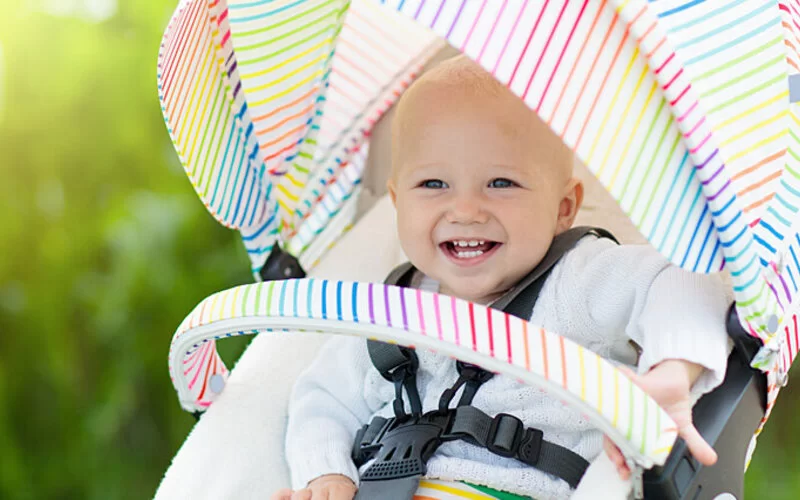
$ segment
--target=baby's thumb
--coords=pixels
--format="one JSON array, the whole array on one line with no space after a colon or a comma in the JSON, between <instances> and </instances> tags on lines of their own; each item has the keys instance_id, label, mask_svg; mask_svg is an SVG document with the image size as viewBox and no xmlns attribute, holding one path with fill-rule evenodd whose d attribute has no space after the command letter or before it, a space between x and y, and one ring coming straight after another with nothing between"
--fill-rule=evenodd
<instances>
[{"instance_id":1,"label":"baby's thumb","mask_svg":"<svg viewBox=\"0 0 800 500\"><path fill-rule=\"evenodd\" d=\"M714 449L710 446L700 434L698 430L690 423L682 428L679 434L684 440L691 454L702 464L708 466L714 465L718 458L717 454Z\"/></svg>"},{"instance_id":2,"label":"baby's thumb","mask_svg":"<svg viewBox=\"0 0 800 500\"><path fill-rule=\"evenodd\" d=\"M622 373L633 382L636 386L642 387L643 383L642 377L634 371L627 366L623 365L619 365L615 368Z\"/></svg>"}]
</instances>

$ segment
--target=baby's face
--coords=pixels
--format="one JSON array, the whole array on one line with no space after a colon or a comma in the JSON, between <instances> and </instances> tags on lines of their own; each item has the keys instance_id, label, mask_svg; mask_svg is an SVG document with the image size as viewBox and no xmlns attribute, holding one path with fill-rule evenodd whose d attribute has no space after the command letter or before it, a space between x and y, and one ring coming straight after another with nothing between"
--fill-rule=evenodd
<instances>
[{"instance_id":1,"label":"baby's face","mask_svg":"<svg viewBox=\"0 0 800 500\"><path fill-rule=\"evenodd\" d=\"M496 99L468 102L455 96L439 95L431 99L421 98L403 112L402 122L395 137L399 142L390 189L396 204L400 242L409 260L425 274L439 281L442 293L481 303L488 303L500 296L534 268L546 253L555 234L565 229L559 213L563 211L562 201L569 174L559 175L558 167L541 164L537 159L537 149L518 127L519 103Z\"/></svg>"}]
</instances>

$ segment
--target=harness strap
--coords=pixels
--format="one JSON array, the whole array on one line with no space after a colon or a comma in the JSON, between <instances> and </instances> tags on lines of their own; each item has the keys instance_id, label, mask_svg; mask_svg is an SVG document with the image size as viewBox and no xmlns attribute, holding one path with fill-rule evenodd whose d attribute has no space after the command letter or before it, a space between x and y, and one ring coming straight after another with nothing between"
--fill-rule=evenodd
<instances>
[{"instance_id":1,"label":"harness strap","mask_svg":"<svg viewBox=\"0 0 800 500\"><path fill-rule=\"evenodd\" d=\"M541 430L525 427L517 417L503 413L490 417L470 404L479 387L494 375L474 365L458 362L459 377L454 386L441 395L438 411L423 414L416 383L417 357L413 349L369 340L368 351L374 365L384 378L394 383L396 398L393 405L396 417L392 419L377 417L357 432L352 456L358 466L378 455L372 465L364 472L356 499L383 498L387 500L410 499L426 469L425 463L443 441L464 439L501 456L513 458L566 481L575 489L589 463L579 455L562 446L543 440ZM541 262L515 286L490 306L525 320L529 319L544 283L557 262L585 236L591 234L618 242L607 230L590 227L575 227L556 236ZM408 262L392 270L384 283L408 287L416 269ZM394 454L397 446L411 442L416 443L401 456L416 457L399 459ZM456 409L447 408L462 384L464 391ZM402 392L404 386L409 397L412 415L405 414ZM396 423L405 423L398 429Z\"/></svg>"},{"instance_id":2,"label":"harness strap","mask_svg":"<svg viewBox=\"0 0 800 500\"><path fill-rule=\"evenodd\" d=\"M608 238L619 244L619 242L613 235L605 229L585 226L578 226L570 229L556 236L542 260L533 271L528 274L510 290L489 306L493 308L506 312L527 321L531 316L539 294L550 272L561 258L568 252L584 237L591 234L601 238Z\"/></svg>"},{"instance_id":3,"label":"harness strap","mask_svg":"<svg viewBox=\"0 0 800 500\"><path fill-rule=\"evenodd\" d=\"M495 454L509 458L513 458L547 473L565 480L572 489L576 487L589 464L584 458L565 447L544 440L542 431L534 428L525 428L521 420L512 415L501 413L493 417L472 406L461 406L456 408L450 434L469 436L469 440Z\"/></svg>"},{"instance_id":4,"label":"harness strap","mask_svg":"<svg viewBox=\"0 0 800 500\"><path fill-rule=\"evenodd\" d=\"M494 374L474 365L469 364L458 360L456 364L459 377L452 387L445 390L440 397L439 406L439 410L442 412L446 411L459 388L464 387L462 394L457 406L465 406L470 405L476 393L480 386L492 378Z\"/></svg>"},{"instance_id":5,"label":"harness strap","mask_svg":"<svg viewBox=\"0 0 800 500\"><path fill-rule=\"evenodd\" d=\"M398 478L375 481L361 481L354 500L404 500L413 499L419 487L420 480L420 476L407 476Z\"/></svg>"},{"instance_id":6,"label":"harness strap","mask_svg":"<svg viewBox=\"0 0 800 500\"><path fill-rule=\"evenodd\" d=\"M402 395L402 389L405 388L410 403L412 415L421 415L422 411L421 401L416 384L416 371L418 367L418 359L414 350L405 348L398 349L396 345L372 341L368 341L368 349L371 361L375 367L384 378L395 385L395 399L393 403L394 414L399 418L406 417Z\"/></svg>"},{"instance_id":7,"label":"harness strap","mask_svg":"<svg viewBox=\"0 0 800 500\"><path fill-rule=\"evenodd\" d=\"M369 425L362 428L355 440L353 458L358 467L369 460L375 459L361 477L361 486L355 498L359 500L378 498L385 500L407 500L425 471L427 461L443 442L463 440L486 449L496 455L514 459L565 480L572 488L576 487L589 463L579 455L564 447L544 440L542 431L534 428L525 428L521 420L509 414L501 413L493 417L472 406L461 406L453 409L431 411L419 416L404 419L376 417Z\"/></svg>"}]
</instances>

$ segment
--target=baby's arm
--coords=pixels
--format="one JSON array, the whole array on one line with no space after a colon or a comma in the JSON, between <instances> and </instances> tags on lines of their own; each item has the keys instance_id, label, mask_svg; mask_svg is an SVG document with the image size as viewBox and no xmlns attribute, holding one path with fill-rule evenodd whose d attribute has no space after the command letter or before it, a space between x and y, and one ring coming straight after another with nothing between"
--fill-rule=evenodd
<instances>
[{"instance_id":1,"label":"baby's arm","mask_svg":"<svg viewBox=\"0 0 800 500\"><path fill-rule=\"evenodd\" d=\"M680 359L705 367L692 387L692 395L697 398L720 384L724 377L729 349L729 343L725 326L727 310L731 302L727 288L719 275L703 275L680 269L673 265L651 247L644 245L617 245L607 239L592 240L586 238L567 257L565 264L554 269L556 316L571 323L570 330L580 332L577 341L606 357L635 364L640 375L648 372L659 363L669 359ZM641 355L637 363L630 356L629 339L641 346Z\"/></svg>"},{"instance_id":2,"label":"baby's arm","mask_svg":"<svg viewBox=\"0 0 800 500\"><path fill-rule=\"evenodd\" d=\"M314 362L298 378L293 389L289 405L289 416L286 439L286 456L291 474L293 490L303 490L314 481L314 486L309 491L324 489L327 493L344 490L347 484L354 494L358 478L358 472L351 458L351 450L355 432L367 421L374 411L363 398L365 381L370 365L365 339L339 336L333 338L323 346ZM276 494L275 498L286 498L280 495L283 491ZM305 492L297 497L304 498Z\"/></svg>"},{"instance_id":3,"label":"baby's arm","mask_svg":"<svg viewBox=\"0 0 800 500\"><path fill-rule=\"evenodd\" d=\"M691 391L693 402L722 383L727 365L730 343L726 328L727 311L732 301L729 289L718 274L710 275L696 274L670 265L658 274L652 283L632 337L643 348L638 367L638 374L646 374L665 360L682 360L702 366L705 370L693 371Z\"/></svg>"},{"instance_id":4,"label":"baby's arm","mask_svg":"<svg viewBox=\"0 0 800 500\"><path fill-rule=\"evenodd\" d=\"M606 331L619 336L616 345L631 339L643 348L637 365L638 375L630 372L630 377L647 391L678 423L681 435L697 459L706 464L714 463L716 455L691 424L691 408L697 398L720 384L724 377L730 343L725 328L726 311L730 304L727 288L719 276L695 274L675 267L653 249L646 246L617 246L606 239L581 244L576 250L576 254L561 272L565 295L562 300L568 299L569 292L586 299L584 307L579 309L577 321L588 330ZM622 455L607 440L606 449L614 448L618 462L622 463Z\"/></svg>"}]
</instances>

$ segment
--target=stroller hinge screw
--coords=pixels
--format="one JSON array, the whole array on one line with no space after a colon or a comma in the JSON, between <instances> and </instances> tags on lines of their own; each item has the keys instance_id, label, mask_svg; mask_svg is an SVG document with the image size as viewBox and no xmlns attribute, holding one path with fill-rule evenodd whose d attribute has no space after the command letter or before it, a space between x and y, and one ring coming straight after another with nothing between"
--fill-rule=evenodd
<instances>
[{"instance_id":1,"label":"stroller hinge screw","mask_svg":"<svg viewBox=\"0 0 800 500\"><path fill-rule=\"evenodd\" d=\"M216 394L221 393L224 388L225 384L224 377L220 374L215 374L210 377L209 382L209 387L212 392Z\"/></svg>"}]
</instances>

